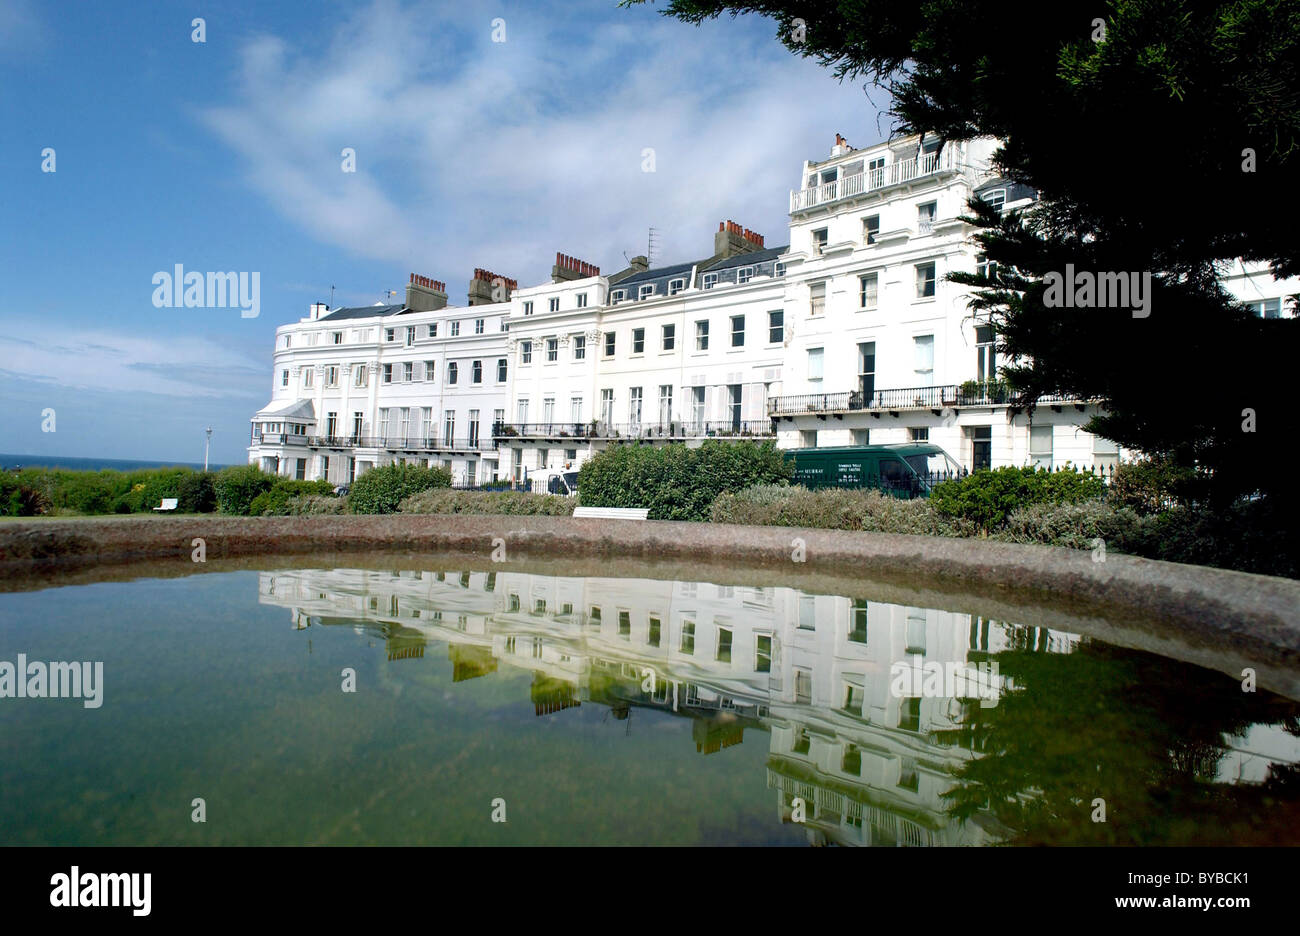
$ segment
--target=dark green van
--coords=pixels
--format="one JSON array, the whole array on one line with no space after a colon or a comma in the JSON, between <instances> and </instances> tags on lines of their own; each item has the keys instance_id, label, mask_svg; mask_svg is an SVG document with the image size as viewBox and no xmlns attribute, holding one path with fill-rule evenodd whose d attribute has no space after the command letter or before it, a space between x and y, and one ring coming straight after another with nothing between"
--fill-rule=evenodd
<instances>
[{"instance_id":1,"label":"dark green van","mask_svg":"<svg viewBox=\"0 0 1300 936\"><path fill-rule=\"evenodd\" d=\"M935 483L965 473L958 462L937 445L919 442L901 444L794 449L789 452L795 465L792 483L812 489L830 487L857 488L875 488L901 498L927 496Z\"/></svg>"}]
</instances>

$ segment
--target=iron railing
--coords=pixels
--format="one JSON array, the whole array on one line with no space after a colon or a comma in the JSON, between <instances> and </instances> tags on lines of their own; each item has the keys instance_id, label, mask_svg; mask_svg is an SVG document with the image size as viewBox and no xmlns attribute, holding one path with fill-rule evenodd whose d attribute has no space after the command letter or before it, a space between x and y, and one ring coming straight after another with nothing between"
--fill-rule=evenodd
<instances>
[{"instance_id":1,"label":"iron railing","mask_svg":"<svg viewBox=\"0 0 1300 936\"><path fill-rule=\"evenodd\" d=\"M943 385L877 390L871 392L853 391L825 394L809 394L773 397L768 402L769 417L775 417L828 413L881 410L928 409L1012 404L1018 402L1018 396L1002 381L978 382L972 381L958 385ZM1096 401L1066 394L1045 394L1038 397L1038 403L1054 404L1059 403L1079 404Z\"/></svg>"},{"instance_id":2,"label":"iron railing","mask_svg":"<svg viewBox=\"0 0 1300 936\"><path fill-rule=\"evenodd\" d=\"M602 439L659 439L772 437L774 433L770 419L754 420L635 422L613 424L601 422L584 423L498 423L493 425L493 436L498 440L514 438L525 439L572 439L579 440Z\"/></svg>"}]
</instances>

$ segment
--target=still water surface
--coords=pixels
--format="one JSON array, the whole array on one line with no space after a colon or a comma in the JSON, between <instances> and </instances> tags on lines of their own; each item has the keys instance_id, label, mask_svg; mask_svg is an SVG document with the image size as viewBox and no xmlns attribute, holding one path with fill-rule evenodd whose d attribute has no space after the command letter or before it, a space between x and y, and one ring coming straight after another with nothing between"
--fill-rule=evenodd
<instances>
[{"instance_id":1,"label":"still water surface","mask_svg":"<svg viewBox=\"0 0 1300 936\"><path fill-rule=\"evenodd\" d=\"M570 578L515 572L320 570L216 573L0 595L0 660L104 661L103 706L94 710L70 700L0 698L0 843L13 844L705 844L986 845L1003 843L1278 844L1300 842L1300 704L1265 692L1243 693L1238 679L1064 632L851 596L810 595L797 590L644 579ZM192 822L195 798L203 799L207 822ZM345 669L355 672L355 692L344 692Z\"/></svg>"}]
</instances>

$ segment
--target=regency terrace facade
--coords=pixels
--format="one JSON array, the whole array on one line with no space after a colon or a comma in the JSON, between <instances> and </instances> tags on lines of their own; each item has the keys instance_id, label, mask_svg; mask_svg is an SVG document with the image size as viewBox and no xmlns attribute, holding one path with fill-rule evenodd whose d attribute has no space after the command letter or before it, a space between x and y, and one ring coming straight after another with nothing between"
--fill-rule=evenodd
<instances>
[{"instance_id":1,"label":"regency terrace facade","mask_svg":"<svg viewBox=\"0 0 1300 936\"><path fill-rule=\"evenodd\" d=\"M970 289L945 281L952 271L975 271L982 260L961 217L973 196L1009 209L1031 204L1035 193L990 169L995 140L944 144L915 135L856 150L838 135L828 160L805 163L789 202L789 244L769 248L764 237L733 222L720 223L708 256L652 269L642 256L618 273L604 275L590 263L557 253L550 283L521 288L507 277L476 269L465 307L448 307L445 283L412 274L404 304L331 310L315 304L306 318L277 330L273 400L254 416L249 461L281 475L346 483L367 468L396 461L448 466L457 485L508 479L538 486L550 471L575 468L605 446L633 441L699 443L708 438L774 439L781 448L929 441L944 447L966 469L1015 465L1110 467L1123 456L1116 445L1079 429L1098 410L1094 400L1044 399L1030 411L1014 406L999 382L995 335L968 307ZM1290 315L1300 280L1275 281L1264 270L1238 265L1225 276L1225 287L1264 316Z\"/></svg>"}]
</instances>

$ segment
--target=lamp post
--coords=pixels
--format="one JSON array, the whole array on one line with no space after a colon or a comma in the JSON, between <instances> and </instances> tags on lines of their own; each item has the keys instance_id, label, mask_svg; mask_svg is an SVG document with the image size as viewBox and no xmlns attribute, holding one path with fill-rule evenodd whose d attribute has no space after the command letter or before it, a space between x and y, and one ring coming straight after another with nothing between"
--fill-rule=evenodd
<instances>
[{"instance_id":1,"label":"lamp post","mask_svg":"<svg viewBox=\"0 0 1300 936\"><path fill-rule=\"evenodd\" d=\"M204 473L208 471L209 458L210 442L213 430L210 426L205 429L206 440L205 438L205 450Z\"/></svg>"}]
</instances>

